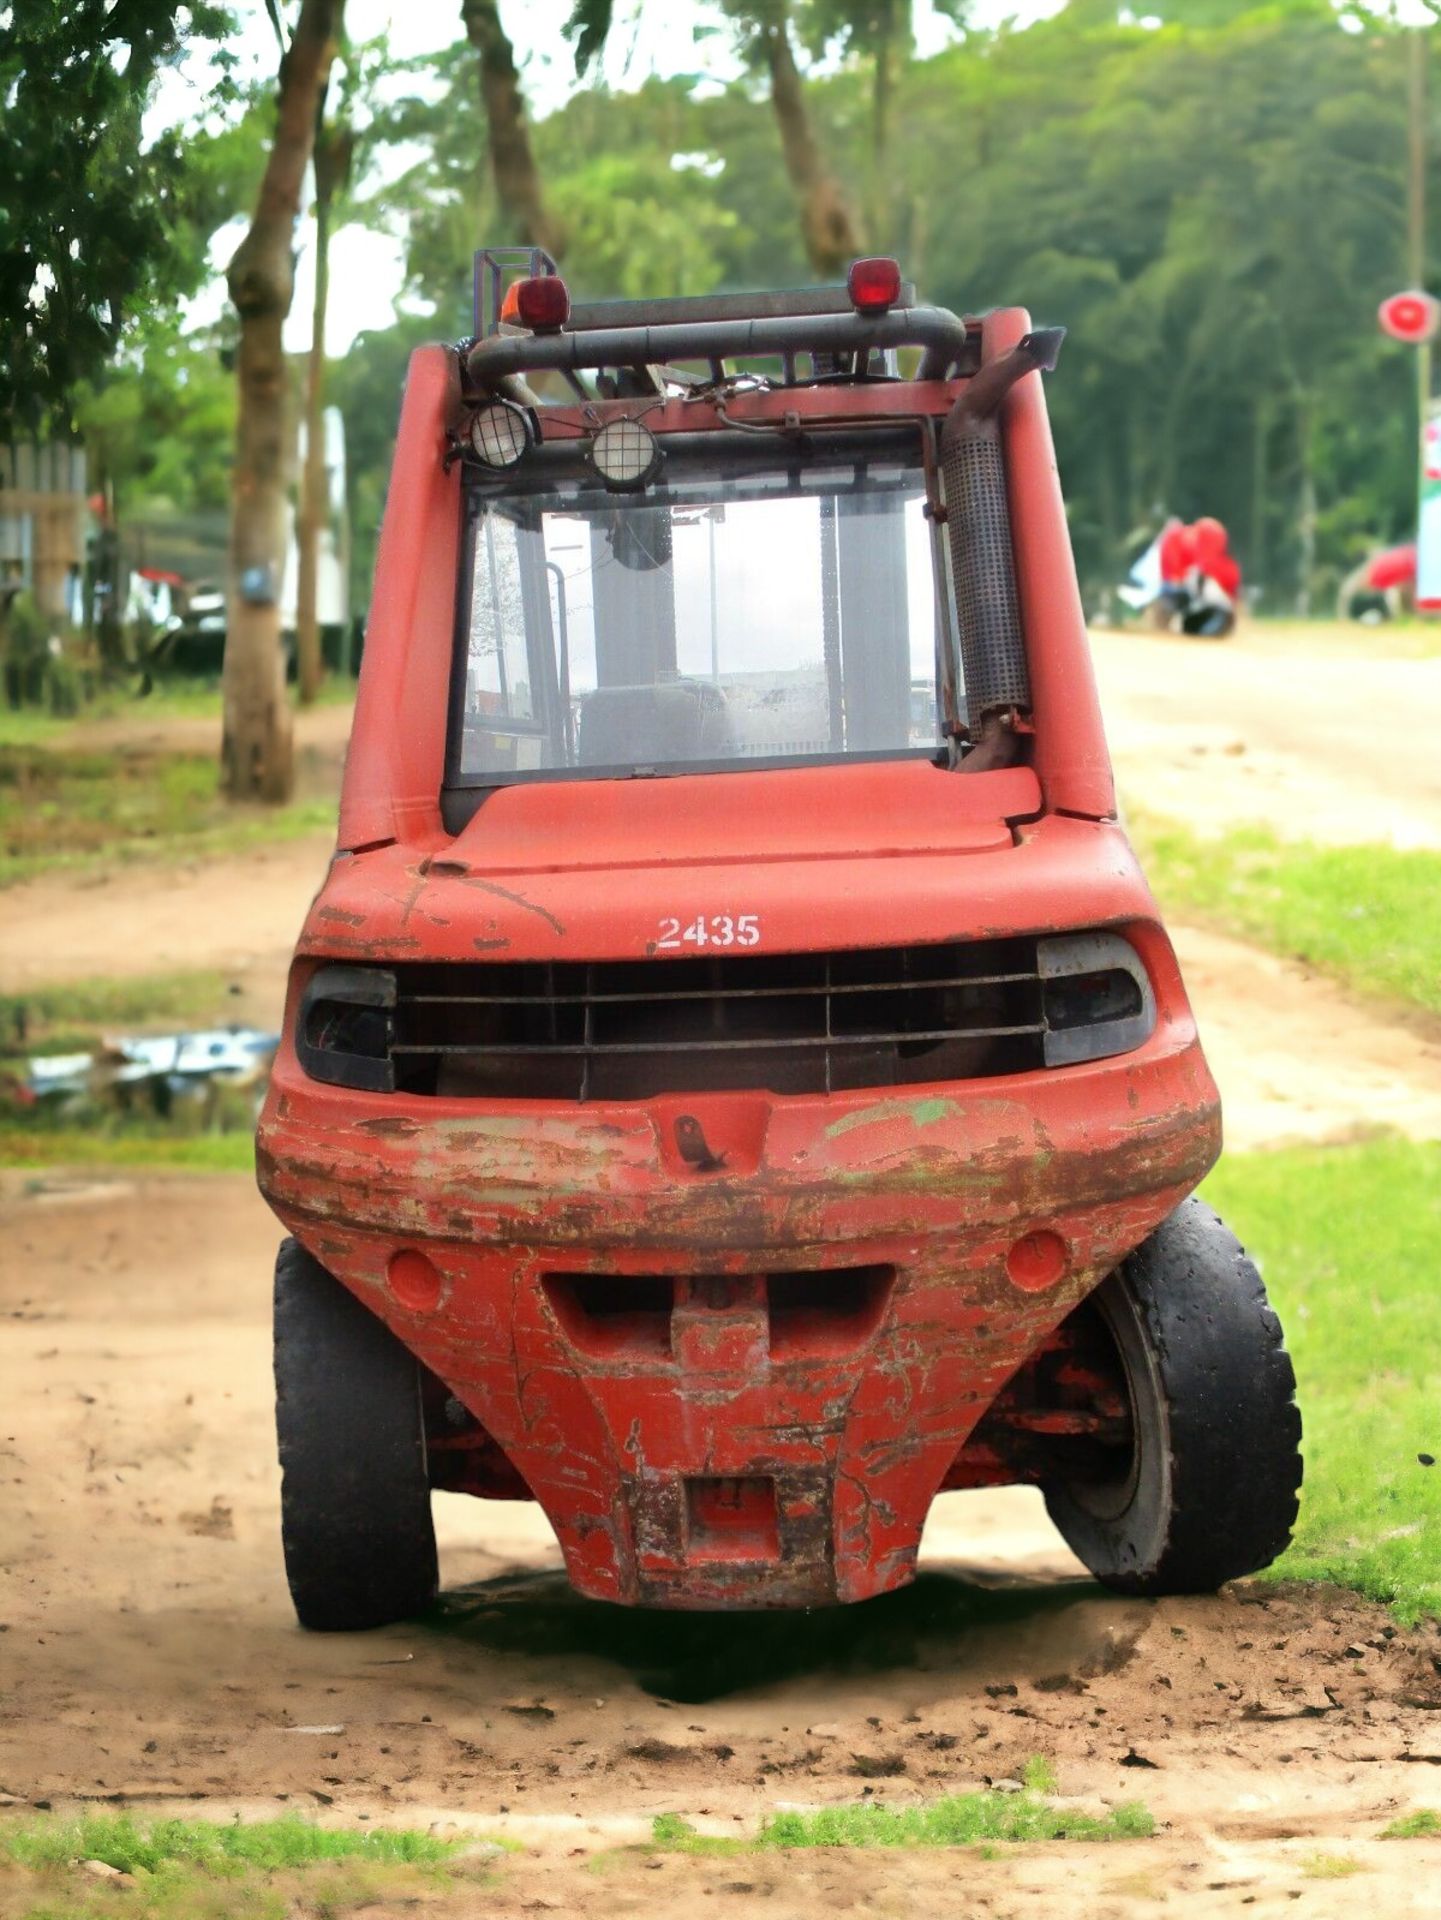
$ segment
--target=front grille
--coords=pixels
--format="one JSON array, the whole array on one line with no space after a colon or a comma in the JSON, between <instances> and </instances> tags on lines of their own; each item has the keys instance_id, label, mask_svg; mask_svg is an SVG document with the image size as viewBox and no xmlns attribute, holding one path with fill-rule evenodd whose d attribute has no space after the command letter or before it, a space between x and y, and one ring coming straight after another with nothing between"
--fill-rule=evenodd
<instances>
[{"instance_id":1,"label":"front grille","mask_svg":"<svg viewBox=\"0 0 1441 1920\"><path fill-rule=\"evenodd\" d=\"M788 1094L978 1078L1042 1067L1046 1026L1034 938L823 954L721 956L619 963L406 964L398 966L389 1051L397 1090L465 1097L607 1100L643 1098L662 1093L753 1088Z\"/></svg>"}]
</instances>

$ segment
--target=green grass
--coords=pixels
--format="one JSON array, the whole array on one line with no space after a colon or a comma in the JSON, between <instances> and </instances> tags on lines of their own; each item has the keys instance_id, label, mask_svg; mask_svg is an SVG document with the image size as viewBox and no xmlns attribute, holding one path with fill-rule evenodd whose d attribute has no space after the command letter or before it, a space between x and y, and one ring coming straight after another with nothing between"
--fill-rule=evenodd
<instances>
[{"instance_id":1,"label":"green grass","mask_svg":"<svg viewBox=\"0 0 1441 1920\"><path fill-rule=\"evenodd\" d=\"M1441 1144L1388 1139L1341 1147L1296 1149L1226 1158L1204 1189L1258 1260L1295 1360L1304 1429L1305 1483L1296 1541L1269 1575L1336 1581L1390 1606L1404 1624L1441 1612L1441 1465L1426 1467L1417 1457L1441 1455Z\"/></svg>"},{"instance_id":2,"label":"green grass","mask_svg":"<svg viewBox=\"0 0 1441 1920\"><path fill-rule=\"evenodd\" d=\"M416 1830L324 1830L296 1817L226 1825L181 1819L147 1820L121 1814L20 1820L0 1826L0 1862L10 1869L5 1893L20 1892L25 1920L92 1920L122 1912L130 1920L287 1920L298 1914L331 1917L362 1909L391 1912L431 1903L471 1867L456 1844ZM131 1877L133 1885L93 1879L83 1863L95 1860Z\"/></svg>"},{"instance_id":3,"label":"green grass","mask_svg":"<svg viewBox=\"0 0 1441 1920\"><path fill-rule=\"evenodd\" d=\"M1262 826L1244 828L1219 839L1202 838L1181 824L1142 814L1128 815L1127 827L1164 911L1199 918L1317 967L1353 989L1399 1001L1441 1016L1441 854L1431 850L1402 851L1378 845L1332 847L1283 841Z\"/></svg>"},{"instance_id":4,"label":"green grass","mask_svg":"<svg viewBox=\"0 0 1441 1920\"><path fill-rule=\"evenodd\" d=\"M209 857L334 826L334 804L329 801L301 802L274 809L228 804L219 793L217 763L211 756L140 749L63 749L52 746L0 744L0 887L61 868L93 867L145 859Z\"/></svg>"},{"instance_id":5,"label":"green grass","mask_svg":"<svg viewBox=\"0 0 1441 1920\"><path fill-rule=\"evenodd\" d=\"M1304 1856L1301 1863L1303 1875L1310 1879L1338 1879L1347 1877L1364 1870L1362 1863L1350 1856L1333 1854L1317 1851Z\"/></svg>"},{"instance_id":6,"label":"green grass","mask_svg":"<svg viewBox=\"0 0 1441 1920\"><path fill-rule=\"evenodd\" d=\"M1140 1803L1127 1803L1100 1817L1059 1806L1030 1787L1011 1793L988 1790L949 1796L918 1806L891 1807L873 1801L801 1812L783 1812L769 1816L752 1839L705 1836L677 1814L660 1815L653 1824L653 1848L697 1854L728 1854L765 1849L790 1850L821 1847L920 1848L1068 1840L1103 1841L1151 1837L1156 1827L1152 1816Z\"/></svg>"},{"instance_id":7,"label":"green grass","mask_svg":"<svg viewBox=\"0 0 1441 1920\"><path fill-rule=\"evenodd\" d=\"M394 1863L433 1865L452 1858L456 1845L419 1831L377 1829L366 1831L323 1829L294 1816L250 1823L221 1824L179 1819L140 1821L128 1814L85 1816L79 1819L24 1822L0 1831L0 1856L29 1867L58 1866L73 1860L96 1859L120 1871L156 1873L171 1865L199 1866L221 1874L247 1867L264 1872L328 1861L358 1858Z\"/></svg>"},{"instance_id":8,"label":"green grass","mask_svg":"<svg viewBox=\"0 0 1441 1920\"><path fill-rule=\"evenodd\" d=\"M223 1020L229 982L224 974L213 970L195 970L118 979L99 978L35 987L19 993L0 993L0 1060L87 1051L108 1034L165 1026L179 1028L193 1023Z\"/></svg>"},{"instance_id":9,"label":"green grass","mask_svg":"<svg viewBox=\"0 0 1441 1920\"><path fill-rule=\"evenodd\" d=\"M83 1128L60 1120L51 1125L44 1118L11 1116L0 1112L0 1168L41 1170L56 1167L123 1167L252 1173L254 1166L253 1129L248 1125L221 1132L187 1133L165 1128L159 1123L107 1118L102 1127Z\"/></svg>"},{"instance_id":10,"label":"green grass","mask_svg":"<svg viewBox=\"0 0 1441 1920\"><path fill-rule=\"evenodd\" d=\"M652 1839L649 1851L677 1852L702 1856L728 1856L752 1851L757 1843L753 1838L707 1835L700 1833L683 1817L673 1812L655 1816L652 1825Z\"/></svg>"},{"instance_id":11,"label":"green grass","mask_svg":"<svg viewBox=\"0 0 1441 1920\"><path fill-rule=\"evenodd\" d=\"M1390 1823L1380 1834L1380 1839L1405 1839L1425 1837L1441 1837L1441 1814L1431 1809L1419 1809Z\"/></svg>"},{"instance_id":12,"label":"green grass","mask_svg":"<svg viewBox=\"0 0 1441 1920\"><path fill-rule=\"evenodd\" d=\"M12 708L0 705L0 747L31 745L64 745L77 727L112 722L143 725L173 719L214 719L218 725L221 715L221 694L217 684L177 678L157 681L150 694L143 696L119 686L99 693L72 716L56 716L38 708ZM316 704L327 707L352 703L355 697L355 682L332 674L322 684ZM299 710L298 697L293 685L290 690L292 709Z\"/></svg>"},{"instance_id":13,"label":"green grass","mask_svg":"<svg viewBox=\"0 0 1441 1920\"><path fill-rule=\"evenodd\" d=\"M145 1100L130 1108L104 1092L36 1106L22 1104L27 1058L96 1051L108 1035L128 1031L225 1023L229 1012L226 976L216 971L197 971L120 980L89 980L0 996L0 1166L100 1165L186 1167L210 1171L251 1171L256 1091L215 1084L201 1097L177 1099L164 1118Z\"/></svg>"}]
</instances>

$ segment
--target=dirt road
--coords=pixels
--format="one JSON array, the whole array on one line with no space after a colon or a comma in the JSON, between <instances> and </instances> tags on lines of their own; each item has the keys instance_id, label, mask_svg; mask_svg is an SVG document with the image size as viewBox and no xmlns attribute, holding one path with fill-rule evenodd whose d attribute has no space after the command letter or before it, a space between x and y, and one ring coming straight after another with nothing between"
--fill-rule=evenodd
<instances>
[{"instance_id":1,"label":"dirt road","mask_svg":"<svg viewBox=\"0 0 1441 1920\"><path fill-rule=\"evenodd\" d=\"M1397 652L1405 638L1358 626L1246 626L1233 640L1218 643L1136 632L1095 632L1093 648L1119 784L1129 804L1186 821L1201 832L1261 819L1281 835L1339 843L1380 842L1404 847L1441 845L1441 659Z\"/></svg>"},{"instance_id":2,"label":"dirt road","mask_svg":"<svg viewBox=\"0 0 1441 1920\"><path fill-rule=\"evenodd\" d=\"M245 1181L204 1177L36 1183L12 1175L0 1193L7 1392L0 1456L9 1497L0 1520L0 1791L57 1805L121 1800L224 1817L281 1803L324 1818L453 1823L521 1841L487 1914L674 1911L706 1894L729 1912L895 1914L902 1887L938 1913L963 1889L967 1912L1001 1913L1087 1885L1086 1915L1233 1912L1340 1915L1355 1890L1307 1875L1315 1852L1361 1861L1367 1902L1385 1916L1432 1913L1422 1867L1441 1847L1375 1838L1395 1812L1435 1798L1441 1755L1441 1634L1396 1634L1381 1612L1339 1595L1243 1588L1221 1599L1147 1604L1110 1599L1080 1577L1032 1498L964 1495L941 1502L915 1588L859 1610L755 1619L636 1614L575 1599L533 1511L439 1498L445 1602L434 1621L363 1637L303 1637L294 1626L279 1570L268 1384L267 1273L275 1229ZM972 1857L679 1861L657 1869L623 1858L599 1879L583 1868L589 1852L646 1836L653 1815L672 1810L715 1832L750 1831L766 1810L878 1795L897 1803L1016 1776L1032 1753L1053 1759L1062 1792L1091 1807L1139 1797L1165 1825L1155 1841Z\"/></svg>"}]
</instances>

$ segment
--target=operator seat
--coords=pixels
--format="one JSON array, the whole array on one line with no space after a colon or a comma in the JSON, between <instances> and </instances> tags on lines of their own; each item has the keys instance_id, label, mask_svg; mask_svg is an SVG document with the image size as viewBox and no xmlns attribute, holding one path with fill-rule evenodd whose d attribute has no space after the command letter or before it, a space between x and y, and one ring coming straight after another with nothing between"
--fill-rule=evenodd
<instances>
[{"instance_id":1,"label":"operator seat","mask_svg":"<svg viewBox=\"0 0 1441 1920\"><path fill-rule=\"evenodd\" d=\"M602 687L589 694L580 707L576 758L582 766L624 766L726 759L735 756L734 731L723 690L709 682L679 679L651 685Z\"/></svg>"}]
</instances>

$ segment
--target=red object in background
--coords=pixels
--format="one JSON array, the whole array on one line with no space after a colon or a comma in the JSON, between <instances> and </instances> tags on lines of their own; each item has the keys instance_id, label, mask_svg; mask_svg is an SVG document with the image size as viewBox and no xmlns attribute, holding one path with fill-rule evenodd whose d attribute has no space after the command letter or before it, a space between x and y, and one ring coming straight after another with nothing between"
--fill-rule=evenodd
<instances>
[{"instance_id":1,"label":"red object in background","mask_svg":"<svg viewBox=\"0 0 1441 1920\"><path fill-rule=\"evenodd\" d=\"M1179 520L1171 520L1161 534L1159 559L1163 583L1168 586L1179 585L1196 563L1194 530Z\"/></svg>"},{"instance_id":2,"label":"red object in background","mask_svg":"<svg viewBox=\"0 0 1441 1920\"><path fill-rule=\"evenodd\" d=\"M1195 564L1203 575L1211 579L1233 600L1238 596L1241 582L1240 567L1229 550L1228 536L1223 524L1213 517L1204 517L1196 522L1192 530L1195 552Z\"/></svg>"},{"instance_id":3,"label":"red object in background","mask_svg":"<svg viewBox=\"0 0 1441 1920\"><path fill-rule=\"evenodd\" d=\"M1406 543L1379 552L1369 562L1365 578L1367 586L1374 591L1383 592L1396 588L1413 585L1416 577L1416 543Z\"/></svg>"},{"instance_id":4,"label":"red object in background","mask_svg":"<svg viewBox=\"0 0 1441 1920\"><path fill-rule=\"evenodd\" d=\"M1420 344L1434 336L1441 321L1441 303L1424 291L1409 290L1394 295L1383 301L1378 308L1378 321L1383 331L1392 338L1407 344Z\"/></svg>"},{"instance_id":5,"label":"red object in background","mask_svg":"<svg viewBox=\"0 0 1441 1920\"><path fill-rule=\"evenodd\" d=\"M1183 588L1189 574L1195 571L1212 580L1234 601L1239 595L1241 580L1239 565L1229 550L1229 540L1224 524L1207 515L1190 526L1176 519L1168 522L1160 537L1159 561L1163 585L1168 588Z\"/></svg>"}]
</instances>

